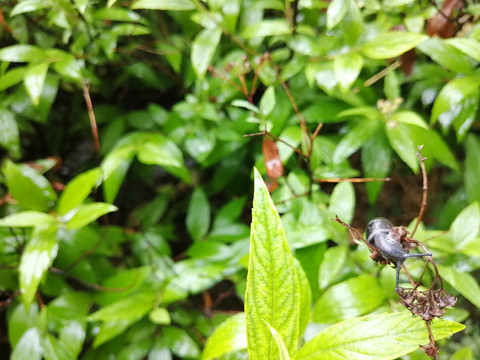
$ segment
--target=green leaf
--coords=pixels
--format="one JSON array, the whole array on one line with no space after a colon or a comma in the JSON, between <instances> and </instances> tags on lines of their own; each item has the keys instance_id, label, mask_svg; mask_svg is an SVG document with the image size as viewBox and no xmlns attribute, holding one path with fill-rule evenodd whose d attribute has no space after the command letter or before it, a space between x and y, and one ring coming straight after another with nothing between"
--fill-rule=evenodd
<instances>
[{"instance_id":1,"label":"green leaf","mask_svg":"<svg viewBox=\"0 0 480 360\"><path fill-rule=\"evenodd\" d=\"M472 38L464 38L456 37L453 38L442 40L446 43L452 46L461 51L465 54L471 57L480 63L480 42Z\"/></svg>"},{"instance_id":2,"label":"green leaf","mask_svg":"<svg viewBox=\"0 0 480 360\"><path fill-rule=\"evenodd\" d=\"M356 53L346 53L335 57L333 65L334 65L334 72L341 89L345 92L349 90L351 86L357 78L362 68L364 63L363 58L360 54Z\"/></svg>"},{"instance_id":3,"label":"green leaf","mask_svg":"<svg viewBox=\"0 0 480 360\"><path fill-rule=\"evenodd\" d=\"M18 201L19 205L26 209L42 211L49 209L53 204L56 199L56 195L48 180L37 172L32 168L26 165L17 165L7 159L2 167L3 173L6 178L6 183L13 198Z\"/></svg>"},{"instance_id":4,"label":"green leaf","mask_svg":"<svg viewBox=\"0 0 480 360\"><path fill-rule=\"evenodd\" d=\"M467 196L469 202L480 201L480 182L480 142L477 137L472 134L467 137L465 145L466 154L464 174L464 178L465 188Z\"/></svg>"},{"instance_id":5,"label":"green leaf","mask_svg":"<svg viewBox=\"0 0 480 360\"><path fill-rule=\"evenodd\" d=\"M277 19L273 20L262 20L254 23L245 28L240 35L244 38L249 38L270 36L279 35L285 35L290 34L291 31L286 21L282 19Z\"/></svg>"},{"instance_id":6,"label":"green leaf","mask_svg":"<svg viewBox=\"0 0 480 360\"><path fill-rule=\"evenodd\" d=\"M377 119L364 119L360 121L353 127L348 132L341 140L335 150L333 157L333 161L336 163L340 163L344 159L348 158L352 154L358 150L371 136L376 130L380 123Z\"/></svg>"},{"instance_id":7,"label":"green leaf","mask_svg":"<svg viewBox=\"0 0 480 360\"><path fill-rule=\"evenodd\" d=\"M194 190L191 197L187 213L186 222L187 229L190 235L194 241L198 241L202 239L207 233L209 229L210 225L210 208L208 200L205 193L202 188L199 187Z\"/></svg>"},{"instance_id":8,"label":"green leaf","mask_svg":"<svg viewBox=\"0 0 480 360\"><path fill-rule=\"evenodd\" d=\"M197 358L200 354L200 350L198 345L186 331L172 326L167 326L162 328L162 339L172 353L182 359L193 358Z\"/></svg>"},{"instance_id":9,"label":"green leaf","mask_svg":"<svg viewBox=\"0 0 480 360\"><path fill-rule=\"evenodd\" d=\"M190 182L190 175L184 163L182 153L175 143L162 134L153 134L145 137L144 141L138 144L138 158L140 162L147 164L153 164L161 166L166 170L186 182Z\"/></svg>"},{"instance_id":10,"label":"green leaf","mask_svg":"<svg viewBox=\"0 0 480 360\"><path fill-rule=\"evenodd\" d=\"M170 325L171 321L170 315L168 310L165 308L154 308L149 314L149 318L152 323L162 325Z\"/></svg>"},{"instance_id":11,"label":"green leaf","mask_svg":"<svg viewBox=\"0 0 480 360\"><path fill-rule=\"evenodd\" d=\"M413 318L410 312L400 312L389 314L378 314L347 320L329 327L318 334L300 349L296 360L337 360L344 359L367 360L385 360L394 359L418 349L418 345L426 345L429 341L428 334L424 322L418 317ZM435 340L439 340L464 329L465 325L436 318L431 325Z\"/></svg>"},{"instance_id":12,"label":"green leaf","mask_svg":"<svg viewBox=\"0 0 480 360\"><path fill-rule=\"evenodd\" d=\"M363 54L368 57L374 59L386 59L398 56L406 52L426 40L429 36L414 33L404 32L396 32L382 33L375 38L364 43L362 49Z\"/></svg>"},{"instance_id":13,"label":"green leaf","mask_svg":"<svg viewBox=\"0 0 480 360\"><path fill-rule=\"evenodd\" d=\"M337 215L342 218L342 220L348 223L352 221L354 213L355 207L355 191L352 183L348 182L339 182L335 187L331 195L330 199L329 210L332 215Z\"/></svg>"},{"instance_id":14,"label":"green leaf","mask_svg":"<svg viewBox=\"0 0 480 360\"><path fill-rule=\"evenodd\" d=\"M258 107L251 103L246 100L239 99L235 99L231 104L232 106L244 108L248 110L252 111L256 113L259 113L260 111Z\"/></svg>"},{"instance_id":15,"label":"green leaf","mask_svg":"<svg viewBox=\"0 0 480 360\"><path fill-rule=\"evenodd\" d=\"M458 73L470 73L472 70L472 64L469 58L461 52L461 51L450 45L442 39L438 38L431 38L416 46L420 51L432 58L436 63L448 69Z\"/></svg>"},{"instance_id":16,"label":"green leaf","mask_svg":"<svg viewBox=\"0 0 480 360\"><path fill-rule=\"evenodd\" d=\"M72 210L64 216L64 221L66 221L66 227L69 229L78 229L86 225L100 217L110 212L117 211L118 209L116 206L106 203L97 202L97 203L82 204Z\"/></svg>"},{"instance_id":17,"label":"green leaf","mask_svg":"<svg viewBox=\"0 0 480 360\"><path fill-rule=\"evenodd\" d=\"M34 228L31 237L24 250L21 257L19 269L20 277L20 288L22 292L22 300L26 309L30 307L40 282L46 271L51 265L57 254L58 247L57 236L57 225L41 225Z\"/></svg>"},{"instance_id":18,"label":"green leaf","mask_svg":"<svg viewBox=\"0 0 480 360\"><path fill-rule=\"evenodd\" d=\"M299 332L299 285L292 254L289 248L280 219L260 174L255 168L255 185L253 205L249 265L248 269L245 305L249 359L254 360L278 359L279 353L277 347L271 347L272 335L261 319L266 321L276 329L283 339L291 357L295 357Z\"/></svg>"},{"instance_id":19,"label":"green leaf","mask_svg":"<svg viewBox=\"0 0 480 360\"><path fill-rule=\"evenodd\" d=\"M384 292L380 286L377 279L371 276L366 275L362 275L357 277L346 280L327 289L316 302L312 311L312 318L315 322L331 324L370 312L383 304L384 298Z\"/></svg>"},{"instance_id":20,"label":"green leaf","mask_svg":"<svg viewBox=\"0 0 480 360\"><path fill-rule=\"evenodd\" d=\"M480 287L477 280L469 273L462 270L458 270L451 266L447 266L437 265L441 276L449 284L469 301L478 308L480 308Z\"/></svg>"},{"instance_id":21,"label":"green leaf","mask_svg":"<svg viewBox=\"0 0 480 360\"><path fill-rule=\"evenodd\" d=\"M0 49L0 61L17 62L37 62L41 60L47 58L44 50L36 46L30 45L13 45Z\"/></svg>"},{"instance_id":22,"label":"green leaf","mask_svg":"<svg viewBox=\"0 0 480 360\"><path fill-rule=\"evenodd\" d=\"M84 201L98 182L102 173L100 168L95 168L77 176L67 184L59 199L57 206L57 212L61 215L65 215L69 211L83 203Z\"/></svg>"},{"instance_id":23,"label":"green leaf","mask_svg":"<svg viewBox=\"0 0 480 360\"><path fill-rule=\"evenodd\" d=\"M326 250L323 260L320 265L318 279L319 284L318 285L320 289L324 289L332 283L342 272L344 268L348 250L346 246L335 246Z\"/></svg>"},{"instance_id":24,"label":"green leaf","mask_svg":"<svg viewBox=\"0 0 480 360\"><path fill-rule=\"evenodd\" d=\"M469 206L462 210L460 214L456 217L452 224L450 229L451 233L452 240L455 245L455 249L461 250L472 241L479 235L480 227L480 210L479 206L477 202L476 202L469 205Z\"/></svg>"},{"instance_id":25,"label":"green leaf","mask_svg":"<svg viewBox=\"0 0 480 360\"><path fill-rule=\"evenodd\" d=\"M390 144L393 149L404 162L411 168L413 172L417 172L419 167L418 160L416 156L417 146L423 144L416 144L412 138L410 129L407 124L400 123L392 122L387 123L386 130L387 136L389 140Z\"/></svg>"},{"instance_id":26,"label":"green leaf","mask_svg":"<svg viewBox=\"0 0 480 360\"><path fill-rule=\"evenodd\" d=\"M310 317L310 313L312 301L312 292L309 281L307 275L300 262L296 260L295 265L300 288L300 301L299 310L300 314L299 323L299 335L301 336L304 332L308 324Z\"/></svg>"},{"instance_id":27,"label":"green leaf","mask_svg":"<svg viewBox=\"0 0 480 360\"><path fill-rule=\"evenodd\" d=\"M162 10L173 10L180 11L191 10L195 9L195 5L193 1L189 0L139 0L132 4L132 9L139 9Z\"/></svg>"},{"instance_id":28,"label":"green leaf","mask_svg":"<svg viewBox=\"0 0 480 360\"><path fill-rule=\"evenodd\" d=\"M40 97L42 93L48 69L49 63L39 63L41 64L33 65L29 66L25 74L24 83L27 91L34 105L38 106L40 101Z\"/></svg>"},{"instance_id":29,"label":"green leaf","mask_svg":"<svg viewBox=\"0 0 480 360\"><path fill-rule=\"evenodd\" d=\"M480 76L472 75L453 79L444 86L436 98L432 109L431 120L432 124L436 122L437 120L444 124L449 124L453 122L455 118L460 112L463 105L462 101L477 90L480 85Z\"/></svg>"},{"instance_id":30,"label":"green leaf","mask_svg":"<svg viewBox=\"0 0 480 360\"><path fill-rule=\"evenodd\" d=\"M260 101L260 112L265 116L270 114L273 110L275 106L276 102L275 89L273 86L269 86L265 91Z\"/></svg>"},{"instance_id":31,"label":"green leaf","mask_svg":"<svg viewBox=\"0 0 480 360\"><path fill-rule=\"evenodd\" d=\"M16 346L11 355L10 360L41 360L43 355L43 349L41 343L42 337L38 328L32 327L25 332Z\"/></svg>"},{"instance_id":32,"label":"green leaf","mask_svg":"<svg viewBox=\"0 0 480 360\"><path fill-rule=\"evenodd\" d=\"M40 225L45 225L52 224L56 222L56 218L53 216L46 213L35 211L25 211L21 212L18 212L0 219L0 226L15 227L30 227Z\"/></svg>"},{"instance_id":33,"label":"green leaf","mask_svg":"<svg viewBox=\"0 0 480 360\"><path fill-rule=\"evenodd\" d=\"M245 313L239 313L232 316L219 325L208 339L202 354L202 360L218 359L227 354L230 353L247 348L246 326L245 319Z\"/></svg>"},{"instance_id":34,"label":"green leaf","mask_svg":"<svg viewBox=\"0 0 480 360\"><path fill-rule=\"evenodd\" d=\"M347 12L350 6L351 0L332 0L329 5L327 11L327 29L331 29L337 25L343 19Z\"/></svg>"},{"instance_id":35,"label":"green leaf","mask_svg":"<svg viewBox=\"0 0 480 360\"><path fill-rule=\"evenodd\" d=\"M220 28L208 28L203 30L197 35L193 41L192 46L191 59L193 68L195 69L196 73L199 78L203 78L216 50L221 38L222 32Z\"/></svg>"},{"instance_id":36,"label":"green leaf","mask_svg":"<svg viewBox=\"0 0 480 360\"><path fill-rule=\"evenodd\" d=\"M0 127L3 131L0 131L0 145L8 151L11 156L16 158L20 157L20 143L19 132L17 124L14 113L6 109L0 109Z\"/></svg>"},{"instance_id":37,"label":"green leaf","mask_svg":"<svg viewBox=\"0 0 480 360\"><path fill-rule=\"evenodd\" d=\"M281 336L272 326L262 319L263 320L265 324L269 329L277 345L279 351L279 355L278 359L281 360L289 360L290 358L288 351L283 340Z\"/></svg>"},{"instance_id":38,"label":"green leaf","mask_svg":"<svg viewBox=\"0 0 480 360\"><path fill-rule=\"evenodd\" d=\"M29 12L31 12L46 8L50 5L49 4L41 0L23 0L25 1L20 2L14 6L10 13L10 16L13 17L13 16Z\"/></svg>"}]
</instances>

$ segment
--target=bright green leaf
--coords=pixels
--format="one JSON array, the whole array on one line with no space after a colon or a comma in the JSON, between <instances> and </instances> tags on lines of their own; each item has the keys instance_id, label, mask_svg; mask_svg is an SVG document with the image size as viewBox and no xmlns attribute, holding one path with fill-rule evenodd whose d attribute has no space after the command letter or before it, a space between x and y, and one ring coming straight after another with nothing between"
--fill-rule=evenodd
<instances>
[{"instance_id":1,"label":"bright green leaf","mask_svg":"<svg viewBox=\"0 0 480 360\"><path fill-rule=\"evenodd\" d=\"M166 308L154 308L149 314L149 318L154 324L165 325L169 325L171 322L170 314Z\"/></svg>"},{"instance_id":2,"label":"bright green leaf","mask_svg":"<svg viewBox=\"0 0 480 360\"><path fill-rule=\"evenodd\" d=\"M25 74L24 83L28 93L34 105L39 106L40 96L42 93L48 69L48 63L41 63L36 65L31 65L28 69Z\"/></svg>"},{"instance_id":3,"label":"bright green leaf","mask_svg":"<svg viewBox=\"0 0 480 360\"><path fill-rule=\"evenodd\" d=\"M353 218L355 207L355 191L352 183L348 182L339 182L335 187L331 195L330 199L329 210L332 215L337 215L342 218L344 222L350 223Z\"/></svg>"},{"instance_id":4,"label":"bright green leaf","mask_svg":"<svg viewBox=\"0 0 480 360\"><path fill-rule=\"evenodd\" d=\"M350 6L351 0L332 0L329 5L327 11L327 29L331 29L337 25L343 19L347 12Z\"/></svg>"},{"instance_id":5,"label":"bright green leaf","mask_svg":"<svg viewBox=\"0 0 480 360\"><path fill-rule=\"evenodd\" d=\"M326 250L323 260L320 265L318 279L320 289L324 289L331 284L342 271L345 265L345 261L347 257L347 250L348 250L346 246L334 246Z\"/></svg>"},{"instance_id":6,"label":"bright green leaf","mask_svg":"<svg viewBox=\"0 0 480 360\"><path fill-rule=\"evenodd\" d=\"M260 112L264 115L268 115L273 111L276 102L275 89L273 86L269 86L265 91L260 101Z\"/></svg>"},{"instance_id":7,"label":"bright green leaf","mask_svg":"<svg viewBox=\"0 0 480 360\"><path fill-rule=\"evenodd\" d=\"M10 360L42 360L43 350L41 343L42 337L38 328L32 327L25 332L16 346L11 355Z\"/></svg>"},{"instance_id":8,"label":"bright green leaf","mask_svg":"<svg viewBox=\"0 0 480 360\"><path fill-rule=\"evenodd\" d=\"M192 46L191 60L198 77L202 79L205 74L207 69L210 64L216 49L220 41L222 33L221 29L217 28L208 28L203 30L197 35L193 41Z\"/></svg>"},{"instance_id":9,"label":"bright green leaf","mask_svg":"<svg viewBox=\"0 0 480 360\"><path fill-rule=\"evenodd\" d=\"M177 355L180 359L195 358L200 355L200 350L198 345L186 331L172 326L167 326L162 328L162 339L167 346L173 354Z\"/></svg>"},{"instance_id":10,"label":"bright green leaf","mask_svg":"<svg viewBox=\"0 0 480 360\"><path fill-rule=\"evenodd\" d=\"M19 14L31 12L42 9L46 8L50 5L44 1L40 0L24 0L15 5L13 9L11 10L10 15L12 17Z\"/></svg>"},{"instance_id":11,"label":"bright green leaf","mask_svg":"<svg viewBox=\"0 0 480 360\"><path fill-rule=\"evenodd\" d=\"M384 298L384 293L376 278L366 275L362 275L357 277L346 280L327 289L316 302L312 311L312 319L317 322L331 324L370 312L383 304Z\"/></svg>"},{"instance_id":12,"label":"bright green leaf","mask_svg":"<svg viewBox=\"0 0 480 360\"><path fill-rule=\"evenodd\" d=\"M34 297L40 282L48 268L53 262L57 254L58 247L57 236L57 225L41 225L34 228L31 238L28 242L22 254L19 267L20 279L20 287L22 291L22 299L25 306L28 309Z\"/></svg>"},{"instance_id":13,"label":"bright green leaf","mask_svg":"<svg viewBox=\"0 0 480 360\"><path fill-rule=\"evenodd\" d=\"M157 298L156 294L152 292L140 292L121 299L100 309L89 316L90 320L106 321L119 320L126 320L131 322L136 321L145 315L152 309L153 305Z\"/></svg>"},{"instance_id":14,"label":"bright green leaf","mask_svg":"<svg viewBox=\"0 0 480 360\"><path fill-rule=\"evenodd\" d=\"M56 222L56 218L49 214L41 212L35 211L25 211L12 214L0 219L0 226L17 227L30 227L40 225L45 225L52 224Z\"/></svg>"},{"instance_id":15,"label":"bright green leaf","mask_svg":"<svg viewBox=\"0 0 480 360\"><path fill-rule=\"evenodd\" d=\"M438 38L431 38L418 45L418 49L430 57L438 64L450 70L460 73L470 73L472 70L472 64L469 58L459 50L449 44L442 39Z\"/></svg>"},{"instance_id":16,"label":"bright green leaf","mask_svg":"<svg viewBox=\"0 0 480 360\"><path fill-rule=\"evenodd\" d=\"M253 205L251 235L250 253L245 304L249 358L253 360L278 359L279 352L277 347L271 347L272 335L261 319L271 324L276 329L283 339L291 357L295 356L299 331L299 286L292 254L289 248L280 219L260 174L255 168L255 185Z\"/></svg>"},{"instance_id":17,"label":"bright green leaf","mask_svg":"<svg viewBox=\"0 0 480 360\"><path fill-rule=\"evenodd\" d=\"M67 229L77 229L87 225L91 222L104 215L110 212L116 211L119 209L115 206L107 203L102 203L98 202L96 203L82 204L72 210L64 216L66 223Z\"/></svg>"},{"instance_id":18,"label":"bright green leaf","mask_svg":"<svg viewBox=\"0 0 480 360\"><path fill-rule=\"evenodd\" d=\"M194 190L191 197L187 213L186 222L187 229L190 235L194 241L198 241L202 239L207 233L209 229L210 225L210 208L209 204L208 199L204 191L199 187Z\"/></svg>"},{"instance_id":19,"label":"bright green leaf","mask_svg":"<svg viewBox=\"0 0 480 360\"><path fill-rule=\"evenodd\" d=\"M382 33L373 39L363 44L362 51L365 56L374 59L386 59L398 56L406 52L426 40L429 36L414 33L393 31L388 33Z\"/></svg>"},{"instance_id":20,"label":"bright green leaf","mask_svg":"<svg viewBox=\"0 0 480 360\"><path fill-rule=\"evenodd\" d=\"M53 204L56 199L56 195L47 179L30 167L26 165L17 165L7 159L2 168L4 176L5 175L7 185L12 196L19 204L26 209L42 211L49 209Z\"/></svg>"},{"instance_id":21,"label":"bright green leaf","mask_svg":"<svg viewBox=\"0 0 480 360\"><path fill-rule=\"evenodd\" d=\"M423 145L421 144L416 144L412 139L410 129L407 124L400 123L394 122L389 122L386 127L386 131L390 144L393 149L398 155L412 170L412 171L417 172L419 167L418 160L416 156L417 149L418 145Z\"/></svg>"},{"instance_id":22,"label":"bright green leaf","mask_svg":"<svg viewBox=\"0 0 480 360\"><path fill-rule=\"evenodd\" d=\"M480 43L478 40L471 38L453 37L455 38L446 39L443 41L461 51L467 55L471 57L480 63Z\"/></svg>"},{"instance_id":23,"label":"bright green leaf","mask_svg":"<svg viewBox=\"0 0 480 360\"><path fill-rule=\"evenodd\" d=\"M253 104L245 100L241 99L235 99L231 104L232 106L244 108L253 112L258 113L260 112L259 108Z\"/></svg>"},{"instance_id":24,"label":"bright green leaf","mask_svg":"<svg viewBox=\"0 0 480 360\"><path fill-rule=\"evenodd\" d=\"M132 9L140 9L163 10L174 10L178 11L191 10L195 9L194 1L189 0L139 0L132 4Z\"/></svg>"},{"instance_id":25,"label":"bright green leaf","mask_svg":"<svg viewBox=\"0 0 480 360\"><path fill-rule=\"evenodd\" d=\"M347 91L351 86L357 78L362 68L364 63L363 58L360 54L356 53L346 53L335 57L334 64L333 62L335 75L342 91Z\"/></svg>"},{"instance_id":26,"label":"bright green leaf","mask_svg":"<svg viewBox=\"0 0 480 360\"><path fill-rule=\"evenodd\" d=\"M435 123L437 120L443 123L452 123L454 118L456 117L461 110L463 100L475 91L476 91L480 85L480 76L472 75L453 79L444 86L436 98L432 110L431 119L431 123Z\"/></svg>"},{"instance_id":27,"label":"bright green leaf","mask_svg":"<svg viewBox=\"0 0 480 360\"><path fill-rule=\"evenodd\" d=\"M465 188L469 202L480 201L480 155L480 142L477 137L473 135L469 135L466 140L465 146L466 150L465 168L464 173L464 178Z\"/></svg>"},{"instance_id":28,"label":"bright green leaf","mask_svg":"<svg viewBox=\"0 0 480 360\"><path fill-rule=\"evenodd\" d=\"M385 360L394 359L418 349L418 345L426 345L429 341L428 333L424 323L419 317L412 317L411 312L400 312L389 314L378 314L347 320L329 327L318 334L301 348L296 359L301 360L339 360L344 359L367 360ZM464 329L464 325L458 323L437 319L432 322L431 327L436 341L444 338Z\"/></svg>"},{"instance_id":29,"label":"bright green leaf","mask_svg":"<svg viewBox=\"0 0 480 360\"><path fill-rule=\"evenodd\" d=\"M20 155L20 143L19 132L16 119L14 113L6 109L0 109L0 129L2 129L0 132L0 145L8 151L11 156L18 158Z\"/></svg>"},{"instance_id":30,"label":"bright green leaf","mask_svg":"<svg viewBox=\"0 0 480 360\"><path fill-rule=\"evenodd\" d=\"M46 57L44 50L36 46L30 45L13 45L0 49L0 61L17 62L36 62L40 61Z\"/></svg>"},{"instance_id":31,"label":"bright green leaf","mask_svg":"<svg viewBox=\"0 0 480 360\"><path fill-rule=\"evenodd\" d=\"M477 280L471 274L467 272L462 270L458 270L451 266L447 267L448 266L437 265L441 276L449 284L469 301L478 308L480 308L480 287Z\"/></svg>"},{"instance_id":32,"label":"bright green leaf","mask_svg":"<svg viewBox=\"0 0 480 360\"><path fill-rule=\"evenodd\" d=\"M219 325L208 339L202 354L202 360L207 360L220 358L226 354L247 348L246 328L245 317L245 313L239 313L232 316Z\"/></svg>"},{"instance_id":33,"label":"bright green leaf","mask_svg":"<svg viewBox=\"0 0 480 360\"><path fill-rule=\"evenodd\" d=\"M281 336L272 326L265 321L264 322L266 326L268 326L269 329L277 346L279 351L279 355L278 359L281 360L289 360L290 358L289 353Z\"/></svg>"},{"instance_id":34,"label":"bright green leaf","mask_svg":"<svg viewBox=\"0 0 480 360\"><path fill-rule=\"evenodd\" d=\"M291 31L286 21L282 19L277 19L275 20L263 20L255 23L249 26L243 30L241 34L243 38L249 38L270 36L279 35L288 35Z\"/></svg>"},{"instance_id":35,"label":"bright green leaf","mask_svg":"<svg viewBox=\"0 0 480 360\"><path fill-rule=\"evenodd\" d=\"M57 210L60 215L65 215L66 213L82 203L87 197L98 182L99 179L102 174L100 168L95 168L77 176L68 183L61 195L57 205Z\"/></svg>"},{"instance_id":36,"label":"bright green leaf","mask_svg":"<svg viewBox=\"0 0 480 360\"><path fill-rule=\"evenodd\" d=\"M456 217L451 226L451 236L457 250L463 249L468 243L472 241L478 236L480 229L480 210L479 206L477 202L471 204L467 207Z\"/></svg>"}]
</instances>

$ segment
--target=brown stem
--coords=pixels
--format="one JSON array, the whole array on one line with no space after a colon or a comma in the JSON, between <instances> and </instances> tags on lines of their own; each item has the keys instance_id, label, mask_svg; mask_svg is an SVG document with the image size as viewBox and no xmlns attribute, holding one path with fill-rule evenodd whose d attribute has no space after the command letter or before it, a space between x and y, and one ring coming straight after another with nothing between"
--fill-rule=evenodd
<instances>
[{"instance_id":1,"label":"brown stem","mask_svg":"<svg viewBox=\"0 0 480 360\"><path fill-rule=\"evenodd\" d=\"M95 150L99 153L101 149L98 134L98 130L95 116L91 99L89 90L89 86L84 82L82 84L83 93L87 109L88 115L90 121L90 125L94 142Z\"/></svg>"},{"instance_id":2,"label":"brown stem","mask_svg":"<svg viewBox=\"0 0 480 360\"><path fill-rule=\"evenodd\" d=\"M420 164L422 176L422 202L416 222L411 234L411 237L413 237L423 217L427 204L428 184L428 180L425 167L424 160L427 158L422 157L421 152L423 145L419 145L417 149L417 153L416 154Z\"/></svg>"}]
</instances>

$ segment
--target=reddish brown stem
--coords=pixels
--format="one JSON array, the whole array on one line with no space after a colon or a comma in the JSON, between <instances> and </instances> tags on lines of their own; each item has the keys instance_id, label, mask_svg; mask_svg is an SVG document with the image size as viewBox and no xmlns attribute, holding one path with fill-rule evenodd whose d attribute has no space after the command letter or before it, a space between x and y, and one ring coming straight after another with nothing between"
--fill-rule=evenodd
<instances>
[{"instance_id":1,"label":"reddish brown stem","mask_svg":"<svg viewBox=\"0 0 480 360\"><path fill-rule=\"evenodd\" d=\"M416 222L411 234L411 237L413 237L423 217L427 204L428 182L424 161L426 158L422 157L421 152L423 145L419 145L417 149L417 153L416 154L419 160L422 176L422 202Z\"/></svg>"},{"instance_id":2,"label":"reddish brown stem","mask_svg":"<svg viewBox=\"0 0 480 360\"><path fill-rule=\"evenodd\" d=\"M98 130L95 116L91 99L88 85L86 83L82 83L82 85L83 93L87 109L88 115L90 121L90 125L95 148L98 153L101 149L98 134Z\"/></svg>"}]
</instances>

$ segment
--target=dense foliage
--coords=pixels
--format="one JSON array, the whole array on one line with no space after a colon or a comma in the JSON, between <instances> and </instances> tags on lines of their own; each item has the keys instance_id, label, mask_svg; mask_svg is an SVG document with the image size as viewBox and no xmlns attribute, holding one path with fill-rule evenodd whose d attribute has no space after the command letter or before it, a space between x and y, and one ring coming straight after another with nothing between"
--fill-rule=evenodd
<instances>
[{"instance_id":1,"label":"dense foliage","mask_svg":"<svg viewBox=\"0 0 480 360\"><path fill-rule=\"evenodd\" d=\"M1 167L0 272L2 352L14 359L220 359L264 358L263 340L247 347L246 330L260 332L276 349L267 358L294 358L300 337L299 359L314 353L327 340L340 340L339 333L355 341L366 334L365 320L385 325L385 336L393 336L391 323L402 323L397 332L406 345L401 349L378 349L386 337L355 351L388 360L409 353L410 359L426 359L424 352L416 347L424 328L402 312L394 288L395 270L372 263L366 245L352 243L345 228L331 220L336 216L362 230L371 217L384 216L405 227L416 218L422 197L422 181L416 151L422 143L429 177L429 202L423 222L415 236L432 250L446 289L460 299L432 329L441 345L440 359L478 359L480 288L475 276L480 267L480 144L478 121L480 43L479 4L458 1L356 0L135 0L3 0L0 9L0 125ZM262 293L262 281L273 276L264 262L270 250L280 258L279 279L289 279L283 290L291 313ZM414 278L422 274L423 261L411 260L405 264ZM268 183L277 210L273 210L258 174L254 177L254 166ZM274 176L268 160L277 161L274 138L284 171ZM263 318L252 303L262 300L273 313ZM254 178L257 212L249 241ZM279 329L273 320L277 310L289 325ZM364 183L338 182L347 178L381 179ZM255 238L265 233L279 242L265 244ZM244 317L245 290L250 297L250 317ZM468 326L453 339L440 340L461 329L457 321ZM337 356L349 350L339 341ZM259 252L249 258L250 241ZM314 336L329 325L324 339ZM422 277L427 286L433 275L428 272Z\"/></svg>"}]
</instances>

